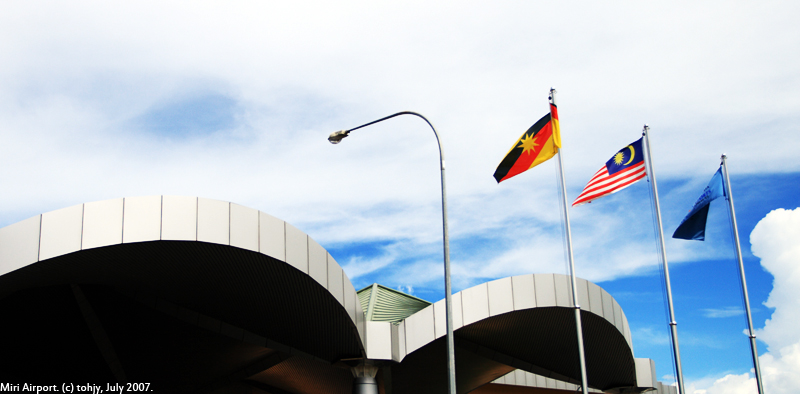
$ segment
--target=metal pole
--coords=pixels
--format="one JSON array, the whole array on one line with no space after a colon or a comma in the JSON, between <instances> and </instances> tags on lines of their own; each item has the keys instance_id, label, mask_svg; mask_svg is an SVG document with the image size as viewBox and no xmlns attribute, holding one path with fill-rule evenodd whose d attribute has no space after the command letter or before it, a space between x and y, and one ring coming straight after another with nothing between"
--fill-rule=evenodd
<instances>
[{"instance_id":1,"label":"metal pole","mask_svg":"<svg viewBox=\"0 0 800 394\"><path fill-rule=\"evenodd\" d=\"M447 215L445 178L445 163L441 143L432 124L428 122L436 135L437 142L439 145L441 172L442 206L443 224L443 245L444 251L446 306L446 317L447 331L446 335L448 367L448 390L449 394L456 394L455 360L454 351L453 322L452 304L451 293L452 293L450 275L449 238Z\"/></svg>"},{"instance_id":2,"label":"metal pole","mask_svg":"<svg viewBox=\"0 0 800 394\"><path fill-rule=\"evenodd\" d=\"M650 177L656 212L658 236L661 250L661 255L664 267L664 272L668 303L671 335L674 354L678 388L680 394L685 394L684 385L677 334L677 323L674 315L672 295L665 246L658 194L655 174L652 166L648 130L649 132L649 126L645 124L643 130L643 134L645 141L645 153L647 169L647 173Z\"/></svg>"},{"instance_id":3,"label":"metal pole","mask_svg":"<svg viewBox=\"0 0 800 394\"><path fill-rule=\"evenodd\" d=\"M561 148L558 148L558 165L561 187L561 192L563 200L563 209L565 222L566 235L570 272L572 295L576 325L581 376L581 384L583 394L588 394L588 382L585 362L585 358L580 307L578 300L574 263L570 224L564 173L563 168ZM550 100L551 104L555 105L555 96L556 90L551 87L550 94ZM552 110L551 113L551 122L553 122L552 117Z\"/></svg>"},{"instance_id":4,"label":"metal pole","mask_svg":"<svg viewBox=\"0 0 800 394\"><path fill-rule=\"evenodd\" d=\"M348 130L344 130L333 134L329 140L334 143L333 135L341 132L339 140L345 137L352 131L402 115L414 115L424 120L431 128L436 138L439 150L441 174L442 207L443 227L443 240L444 260L446 316L447 334L446 332L447 354L448 384L448 394L456 394L455 362L454 351L453 326L453 317L452 308L450 270L449 243L445 179L445 161L441 142L437 132L431 122L421 114L410 111L402 111Z\"/></svg>"},{"instance_id":5,"label":"metal pole","mask_svg":"<svg viewBox=\"0 0 800 394\"><path fill-rule=\"evenodd\" d=\"M738 231L730 182L726 162L726 155L722 154L721 158L726 190L726 196L728 201L731 217L731 222L734 234L735 248L736 256L738 261L740 278L743 292L749 332L750 344L758 391L759 394L764 394L761 373L758 359L758 355L756 341L756 337L753 326L744 268Z\"/></svg>"}]
</instances>

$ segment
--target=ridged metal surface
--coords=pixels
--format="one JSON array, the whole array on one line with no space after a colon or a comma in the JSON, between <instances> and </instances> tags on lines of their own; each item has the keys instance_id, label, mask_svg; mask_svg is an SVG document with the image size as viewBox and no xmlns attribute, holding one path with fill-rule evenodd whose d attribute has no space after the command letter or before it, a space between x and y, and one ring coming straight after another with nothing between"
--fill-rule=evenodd
<instances>
[{"instance_id":1,"label":"ridged metal surface","mask_svg":"<svg viewBox=\"0 0 800 394\"><path fill-rule=\"evenodd\" d=\"M432 303L390 288L377 284L366 287L358 292L359 300L365 312L368 321L389 322L398 322L425 308Z\"/></svg>"}]
</instances>

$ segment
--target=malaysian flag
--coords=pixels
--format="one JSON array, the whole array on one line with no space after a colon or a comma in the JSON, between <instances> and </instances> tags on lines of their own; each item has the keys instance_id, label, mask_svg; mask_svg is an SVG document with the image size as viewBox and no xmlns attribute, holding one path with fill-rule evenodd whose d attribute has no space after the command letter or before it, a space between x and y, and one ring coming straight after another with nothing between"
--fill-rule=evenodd
<instances>
[{"instance_id":1,"label":"malaysian flag","mask_svg":"<svg viewBox=\"0 0 800 394\"><path fill-rule=\"evenodd\" d=\"M574 206L590 202L595 199L611 194L623 189L640 180L646 176L645 166L643 158L642 141L642 137L617 152L601 169L597 171L581 193L571 205Z\"/></svg>"}]
</instances>

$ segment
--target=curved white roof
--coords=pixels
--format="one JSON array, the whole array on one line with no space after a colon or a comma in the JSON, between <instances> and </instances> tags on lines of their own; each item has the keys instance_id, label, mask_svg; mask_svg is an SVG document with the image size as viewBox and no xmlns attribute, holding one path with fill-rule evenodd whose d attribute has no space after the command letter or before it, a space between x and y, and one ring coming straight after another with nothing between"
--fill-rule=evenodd
<instances>
[{"instance_id":1,"label":"curved white roof","mask_svg":"<svg viewBox=\"0 0 800 394\"><path fill-rule=\"evenodd\" d=\"M453 294L453 329L457 330L463 327L491 317L515 311L520 311L535 308L557 307L572 308L569 276L557 274L528 274L486 282ZM399 360L428 343L446 334L444 299L406 318L401 326L406 342L395 357ZM595 284L584 279L576 278L580 303L582 310L599 316L615 327L626 341L632 352L633 347L627 319L619 304L609 293Z\"/></svg>"},{"instance_id":2,"label":"curved white roof","mask_svg":"<svg viewBox=\"0 0 800 394\"><path fill-rule=\"evenodd\" d=\"M364 334L363 311L353 286L341 267L327 251L309 236L292 225L263 212L233 203L197 197L155 195L151 196L131 197L86 203L41 214L0 229L0 276L33 264L68 255L75 252L110 246L156 241L191 241L230 246L262 254L283 262L312 278L329 292L344 309L357 330L362 344ZM9 289L0 289L0 296Z\"/></svg>"}]
</instances>

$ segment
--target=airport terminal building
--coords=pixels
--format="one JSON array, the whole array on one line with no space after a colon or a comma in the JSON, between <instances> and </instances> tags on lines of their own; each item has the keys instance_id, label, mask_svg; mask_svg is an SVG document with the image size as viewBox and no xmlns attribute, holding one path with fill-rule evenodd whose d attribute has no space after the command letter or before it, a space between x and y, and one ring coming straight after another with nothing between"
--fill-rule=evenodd
<instances>
[{"instance_id":1,"label":"airport terminal building","mask_svg":"<svg viewBox=\"0 0 800 394\"><path fill-rule=\"evenodd\" d=\"M444 301L431 303L375 283L357 292L340 266L322 246L294 226L263 212L223 201L181 196L146 196L87 203L45 213L0 229L0 312L3 316L0 367L0 383L93 384L104 388L113 384L146 383L154 393L273 393L344 394L374 390L384 394L445 393L447 387ZM500 279L474 286L453 295L457 393L564 393L577 391L580 373L569 277L557 274L530 274ZM610 294L590 281L578 280L589 387L596 392L676 394L675 387L657 382L653 360L634 357L631 334L624 312Z\"/></svg>"}]
</instances>

